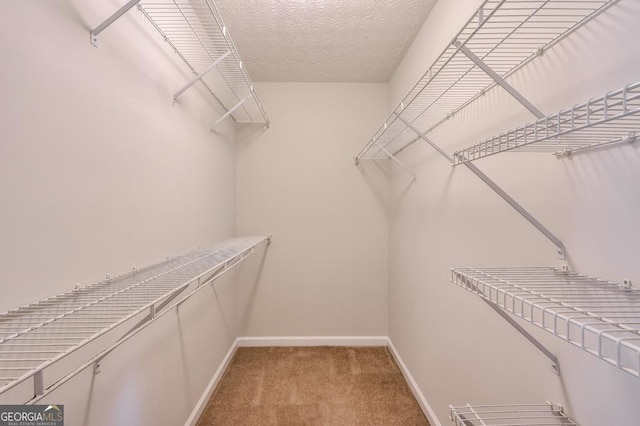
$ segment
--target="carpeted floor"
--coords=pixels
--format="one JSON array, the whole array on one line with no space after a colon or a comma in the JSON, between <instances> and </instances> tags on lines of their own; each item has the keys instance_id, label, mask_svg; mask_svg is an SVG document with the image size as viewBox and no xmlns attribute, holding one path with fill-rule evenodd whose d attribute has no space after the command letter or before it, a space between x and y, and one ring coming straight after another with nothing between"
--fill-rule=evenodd
<instances>
[{"instance_id":1,"label":"carpeted floor","mask_svg":"<svg viewBox=\"0 0 640 426\"><path fill-rule=\"evenodd\" d=\"M428 422L421 411L387 348L381 347L272 347L268 348L239 348L208 404L197 425L202 426L259 426L275 425L300 426L377 425L428 426Z\"/></svg>"}]
</instances>

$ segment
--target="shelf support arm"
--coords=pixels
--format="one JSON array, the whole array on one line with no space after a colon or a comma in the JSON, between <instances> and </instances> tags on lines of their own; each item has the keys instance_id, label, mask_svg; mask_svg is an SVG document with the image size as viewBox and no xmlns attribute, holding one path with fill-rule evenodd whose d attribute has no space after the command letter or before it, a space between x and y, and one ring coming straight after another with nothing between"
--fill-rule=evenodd
<instances>
[{"instance_id":1,"label":"shelf support arm","mask_svg":"<svg viewBox=\"0 0 640 426\"><path fill-rule=\"evenodd\" d=\"M497 194L546 237L558 248L557 252L560 259L566 259L566 249L562 241L515 200L486 175L473 164L465 159L460 153L458 156L465 166L493 190Z\"/></svg>"},{"instance_id":2,"label":"shelf support arm","mask_svg":"<svg viewBox=\"0 0 640 426\"><path fill-rule=\"evenodd\" d=\"M91 44L97 47L97 36L104 30L117 20L128 11L133 7L138 4L141 0L131 0L119 9L112 15L91 31L90 38Z\"/></svg>"},{"instance_id":3,"label":"shelf support arm","mask_svg":"<svg viewBox=\"0 0 640 426\"><path fill-rule=\"evenodd\" d=\"M414 125L399 114L395 113L399 120L403 122L408 128L418 135L418 137L428 144L433 148L442 156L448 161L453 164L454 163L454 159L435 143L428 138L418 129Z\"/></svg>"},{"instance_id":4,"label":"shelf support arm","mask_svg":"<svg viewBox=\"0 0 640 426\"><path fill-rule=\"evenodd\" d=\"M560 376L560 366L558 358L547 348L503 310L492 302L484 298L481 299L485 302L496 312L522 335L550 360L551 360L554 373Z\"/></svg>"},{"instance_id":5,"label":"shelf support arm","mask_svg":"<svg viewBox=\"0 0 640 426\"><path fill-rule=\"evenodd\" d=\"M460 154L458 154L458 158L466 167L486 184L497 194L554 244L557 248L560 259L566 259L566 250L562 241L554 234L533 216L522 206L479 169ZM452 164L455 164L454 159L426 136L410 122L398 114L396 114L401 121L410 129L431 146Z\"/></svg>"},{"instance_id":6,"label":"shelf support arm","mask_svg":"<svg viewBox=\"0 0 640 426\"><path fill-rule=\"evenodd\" d=\"M232 114L235 110L241 106L250 98L254 95L253 89L252 87L251 92L251 93L241 100L233 107L230 109L224 114L211 126L211 130L212 130L221 122L227 117Z\"/></svg>"},{"instance_id":7,"label":"shelf support arm","mask_svg":"<svg viewBox=\"0 0 640 426\"><path fill-rule=\"evenodd\" d=\"M468 277L457 275L457 277L467 290L471 291L478 296L506 321L548 358L552 361L552 367L555 374L560 374L560 366L558 358L547 348L523 327L513 318L506 313L500 306L485 297L483 291L479 287L476 281Z\"/></svg>"},{"instance_id":8,"label":"shelf support arm","mask_svg":"<svg viewBox=\"0 0 640 426\"><path fill-rule=\"evenodd\" d=\"M381 145L376 141L374 141L374 145L375 145L379 148L387 155L406 171L406 172L412 176L413 180L417 180L415 174L396 157L392 154L384 147Z\"/></svg>"},{"instance_id":9,"label":"shelf support arm","mask_svg":"<svg viewBox=\"0 0 640 426\"><path fill-rule=\"evenodd\" d=\"M197 82L201 80L208 73L212 70L217 67L217 65L229 55L232 51L228 51L218 58L205 70L202 73L198 74L190 81L173 95L173 102L175 102L177 98Z\"/></svg>"},{"instance_id":10,"label":"shelf support arm","mask_svg":"<svg viewBox=\"0 0 640 426\"><path fill-rule=\"evenodd\" d=\"M458 41L453 43L459 50L488 75L500 86L504 89L515 99L538 118L542 118L546 116L513 87L500 76L480 58L465 46Z\"/></svg>"}]
</instances>

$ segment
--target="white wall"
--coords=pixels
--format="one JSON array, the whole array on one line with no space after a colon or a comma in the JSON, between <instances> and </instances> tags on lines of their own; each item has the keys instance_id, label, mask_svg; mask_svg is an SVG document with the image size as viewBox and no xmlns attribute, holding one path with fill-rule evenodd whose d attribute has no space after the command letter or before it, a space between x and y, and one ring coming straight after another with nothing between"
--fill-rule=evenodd
<instances>
[{"instance_id":1,"label":"white wall","mask_svg":"<svg viewBox=\"0 0 640 426\"><path fill-rule=\"evenodd\" d=\"M186 92L175 107L171 105L171 94L192 77L186 68L139 12L132 10L100 35L99 49L89 44L89 30L115 11L121 2L111 1L25 1L0 3L0 50L4 57L0 81L0 193L3 201L0 216L0 269L2 273L0 311L71 289L77 283L87 284L118 273L234 235L235 228L235 172L233 131L227 126L220 137L208 132L208 126L219 114L217 105L197 87Z\"/></svg>"},{"instance_id":2,"label":"white wall","mask_svg":"<svg viewBox=\"0 0 640 426\"><path fill-rule=\"evenodd\" d=\"M389 335L442 424L447 424L448 404L542 402L549 400L562 403L582 426L614 425L637 425L640 421L640 381L538 329L527 327L560 358L562 377L552 374L549 361L477 297L449 283L449 268L459 266L559 265L554 246L473 175L461 167L454 169L429 146L420 142L402 152L401 159L418 174L414 184L399 167L391 166L390 229ZM614 146L559 160L548 154L505 154L476 161L478 166L563 240L569 252L569 266L578 272L617 281L629 278L640 283L640 268L637 258L640 229L638 225L640 166L639 144ZM638 80L640 50L635 43L640 33L635 17L640 15L640 4L632 0L621 0L617 5L513 77L512 84L547 114ZM393 78L390 85L391 108L396 105L474 11L479 2L439 1ZM534 118L502 92L492 91L430 136L449 153Z\"/></svg>"},{"instance_id":3,"label":"white wall","mask_svg":"<svg viewBox=\"0 0 640 426\"><path fill-rule=\"evenodd\" d=\"M246 287L239 293L241 336L374 336L387 334L387 202L388 184L383 169L358 170L352 159L386 114L389 93L387 84L352 84L263 83L255 85L273 124L264 134L248 127L238 134L237 179L238 234L274 234L259 285Z\"/></svg>"},{"instance_id":4,"label":"white wall","mask_svg":"<svg viewBox=\"0 0 640 426\"><path fill-rule=\"evenodd\" d=\"M173 107L170 98L192 75L139 12L132 10L100 35L99 49L89 44L89 30L119 8L123 1L29 0L0 2L0 51L3 57L0 75L0 258L0 311L56 294L104 278L105 273L115 274L230 237L235 233L235 133L229 122L222 126L219 134L210 134L208 126L222 113L209 94L195 85ZM63 386L49 401L64 404L71 424L174 425L184 421L236 337L236 292L232 282L220 281L215 289L188 303L178 316L171 313L149 328L141 338L130 342L108 357L99 376L78 377L80 386Z\"/></svg>"}]
</instances>

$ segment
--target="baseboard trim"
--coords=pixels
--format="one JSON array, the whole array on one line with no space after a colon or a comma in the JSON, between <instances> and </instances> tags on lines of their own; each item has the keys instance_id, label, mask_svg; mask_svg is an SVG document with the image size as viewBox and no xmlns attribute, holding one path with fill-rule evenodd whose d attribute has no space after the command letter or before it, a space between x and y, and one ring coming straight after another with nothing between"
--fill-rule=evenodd
<instances>
[{"instance_id":1,"label":"baseboard trim","mask_svg":"<svg viewBox=\"0 0 640 426\"><path fill-rule=\"evenodd\" d=\"M236 339L231 346L206 388L201 397L198 401L191 414L185 423L185 426L195 426L197 423L214 391L218 384L231 361L238 347L238 339Z\"/></svg>"},{"instance_id":2,"label":"baseboard trim","mask_svg":"<svg viewBox=\"0 0 640 426\"><path fill-rule=\"evenodd\" d=\"M388 338L385 336L279 336L275 337L242 337L238 338L237 343L239 347L256 347L279 346L388 346Z\"/></svg>"},{"instance_id":3,"label":"baseboard trim","mask_svg":"<svg viewBox=\"0 0 640 426\"><path fill-rule=\"evenodd\" d=\"M411 391L416 399L420 407L427 418L431 426L442 426L417 384L406 365L400 356L397 350L390 339L387 339L387 343L390 350L405 379L407 382Z\"/></svg>"}]
</instances>

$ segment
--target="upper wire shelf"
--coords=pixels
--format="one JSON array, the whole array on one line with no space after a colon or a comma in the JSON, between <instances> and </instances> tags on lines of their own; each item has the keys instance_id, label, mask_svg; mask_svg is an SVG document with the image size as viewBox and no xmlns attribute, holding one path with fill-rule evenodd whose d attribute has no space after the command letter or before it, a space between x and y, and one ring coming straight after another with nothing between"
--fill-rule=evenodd
<instances>
[{"instance_id":1,"label":"upper wire shelf","mask_svg":"<svg viewBox=\"0 0 640 426\"><path fill-rule=\"evenodd\" d=\"M420 138L413 129L426 135L497 84L490 74L491 71L503 80L618 0L485 0L479 9L396 108L359 153L356 159L388 159Z\"/></svg>"},{"instance_id":2,"label":"upper wire shelf","mask_svg":"<svg viewBox=\"0 0 640 426\"><path fill-rule=\"evenodd\" d=\"M269 237L246 237L224 241L207 248L170 258L154 265L84 287L0 314L0 395L23 382L34 379L34 395L40 395L48 385L55 381L56 377L42 377L44 370L123 323L147 311L150 319L179 295L190 287L198 287L213 280L221 273L269 242Z\"/></svg>"},{"instance_id":3,"label":"upper wire shelf","mask_svg":"<svg viewBox=\"0 0 640 426\"><path fill-rule=\"evenodd\" d=\"M567 155L573 151L621 142L633 142L640 131L640 82L626 86L622 89L608 93L603 96L574 106L494 137L454 153L455 164L474 160L502 152L513 150L520 151L552 152L558 155Z\"/></svg>"},{"instance_id":4,"label":"upper wire shelf","mask_svg":"<svg viewBox=\"0 0 640 426\"><path fill-rule=\"evenodd\" d=\"M194 74L194 78L173 95L174 100L199 80L227 112L212 125L212 128L229 115L237 122L263 123L268 126L269 120L255 91L241 59L218 10L212 0L130 0L126 5L92 31L91 36L92 43L97 44L97 35L135 5L157 30L164 39L168 43Z\"/></svg>"},{"instance_id":5,"label":"upper wire shelf","mask_svg":"<svg viewBox=\"0 0 640 426\"><path fill-rule=\"evenodd\" d=\"M518 268L452 268L451 281L497 306L539 327L635 376L640 378L640 290L632 287L629 283L620 284L550 267L522 267Z\"/></svg>"},{"instance_id":6,"label":"upper wire shelf","mask_svg":"<svg viewBox=\"0 0 640 426\"><path fill-rule=\"evenodd\" d=\"M498 405L479 405L473 406L468 404L464 406L450 406L450 420L457 426L519 426L571 425L576 426L578 424L568 417L563 412L563 408L557 405L546 403L548 404Z\"/></svg>"}]
</instances>

